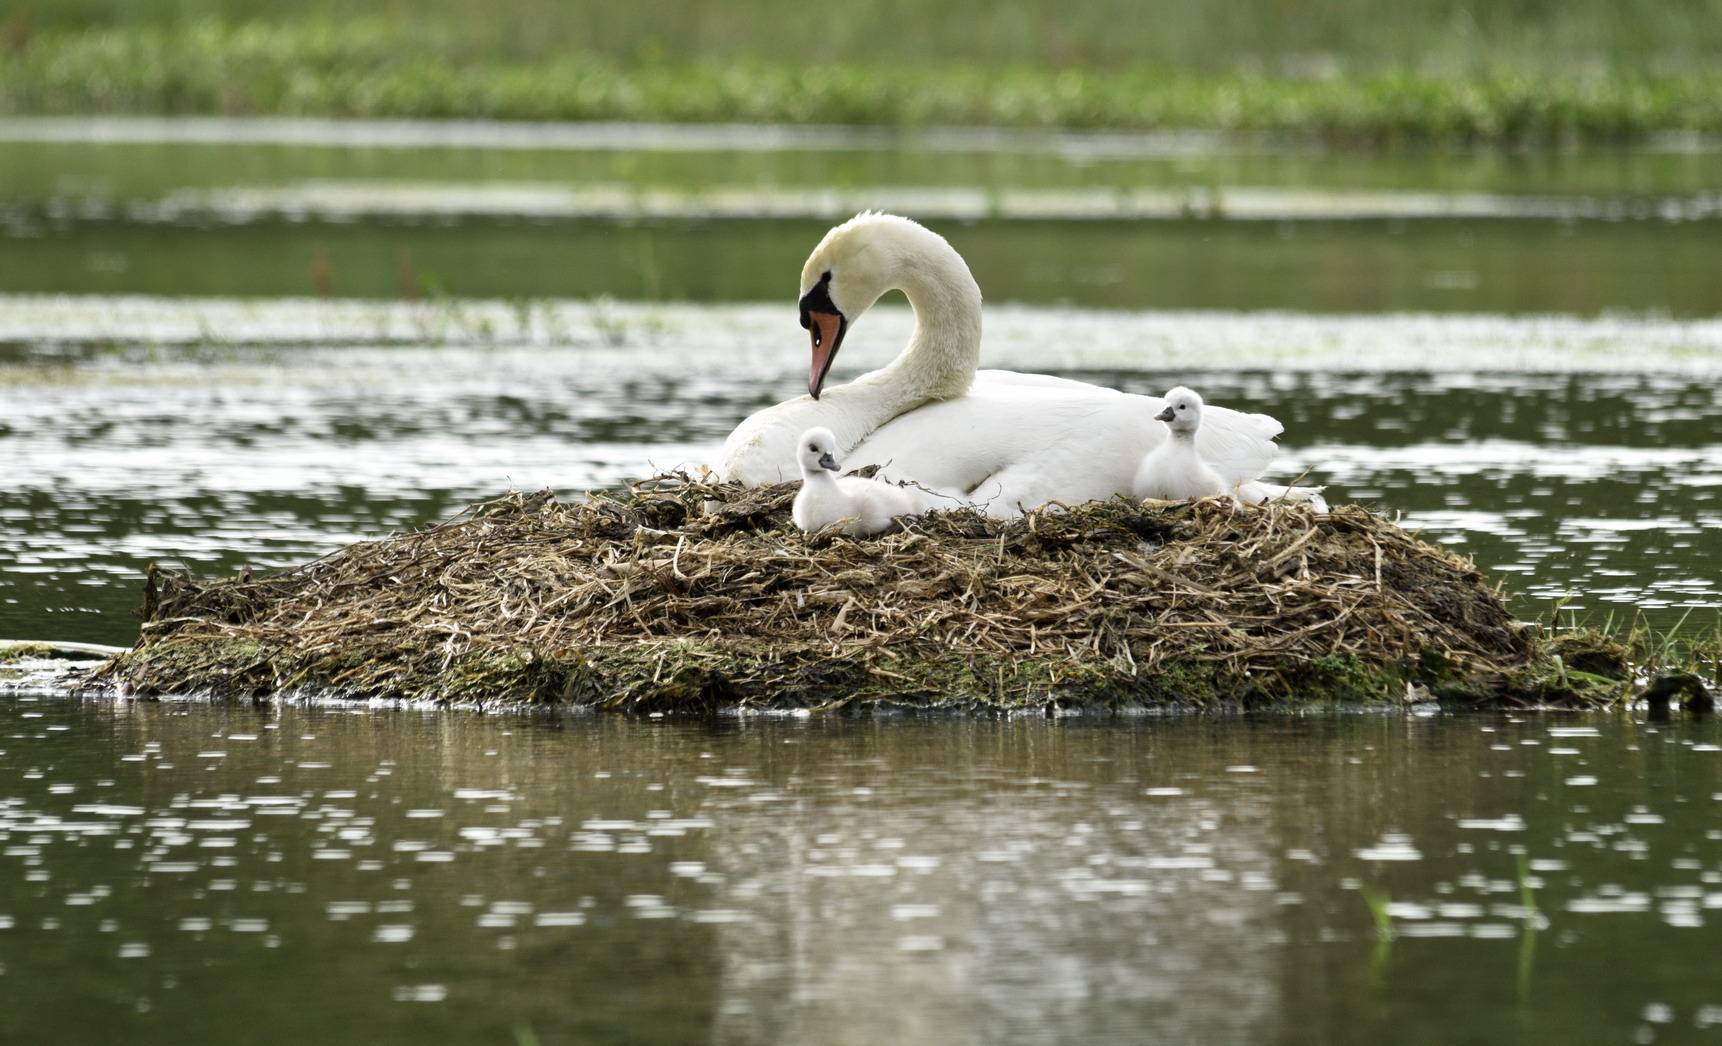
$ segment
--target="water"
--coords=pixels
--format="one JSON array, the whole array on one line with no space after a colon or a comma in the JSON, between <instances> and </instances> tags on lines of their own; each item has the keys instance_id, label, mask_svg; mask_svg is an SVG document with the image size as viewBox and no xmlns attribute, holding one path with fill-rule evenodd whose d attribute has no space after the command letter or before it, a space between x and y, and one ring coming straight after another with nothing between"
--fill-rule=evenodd
<instances>
[{"instance_id":1,"label":"water","mask_svg":"<svg viewBox=\"0 0 1722 1046\"><path fill-rule=\"evenodd\" d=\"M1714 278L1722 204L1722 148L1585 149L1527 156L1493 152L1350 153L1192 136L1048 136L931 130L897 138L831 128L792 133L746 128L510 127L482 124L112 120L81 122L0 120L0 293L392 297L417 295L522 299L594 296L655 301L781 301L793 295L800 262L828 225L862 207L892 207L936 221L969 260L991 301L1121 308L1287 309L1328 313L1399 311L1592 314L1623 310L1700 317L1722 312L1722 282Z\"/></svg>"},{"instance_id":2,"label":"water","mask_svg":"<svg viewBox=\"0 0 1722 1046\"><path fill-rule=\"evenodd\" d=\"M1722 153L1709 146L1543 154L1307 152L1203 137L918 134L906 140L822 132L249 121L0 121L0 636L130 644L149 562L215 575L293 565L351 542L429 523L509 488L579 492L709 458L737 418L803 388L806 346L791 305L799 263L832 214L871 198L932 206L988 292L986 362L1156 393L1177 382L1286 422L1280 478L1307 475L1468 555L1508 586L1516 612L1711 627L1721 611L1722 281L1716 280ZM1685 1041L1722 1035L1722 994L1710 970L1722 900L1722 730L1713 719L1393 716L1124 721L530 718L426 711L83 701L18 689L14 666L0 672L0 1041L282 1041L1220 1042ZM907 310L886 302L853 330L837 378L885 361L908 334Z\"/></svg>"},{"instance_id":3,"label":"water","mask_svg":"<svg viewBox=\"0 0 1722 1046\"><path fill-rule=\"evenodd\" d=\"M1722 923L1722 730L1714 721L1657 723L1611 718L1338 718L1104 723L772 720L703 724L597 717L550 720L407 712L232 708L26 699L0 703L0 983L11 1001L0 1015L6 1041L217 1042L264 1027L283 1041L367 1042L425 1036L441 1041L1010 1042L1191 1041L1311 1042L1680 1041L1722 1023L1722 994L1707 963ZM1380 941L1363 891L1389 906L1393 938Z\"/></svg>"}]
</instances>

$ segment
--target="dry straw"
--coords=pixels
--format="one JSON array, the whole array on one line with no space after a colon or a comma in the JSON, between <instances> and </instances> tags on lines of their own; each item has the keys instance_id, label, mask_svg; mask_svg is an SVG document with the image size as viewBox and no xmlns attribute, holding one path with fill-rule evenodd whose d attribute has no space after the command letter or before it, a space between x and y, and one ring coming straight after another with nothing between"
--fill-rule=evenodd
<instances>
[{"instance_id":1,"label":"dry straw","mask_svg":"<svg viewBox=\"0 0 1722 1046\"><path fill-rule=\"evenodd\" d=\"M965 511L906 520L902 531L867 539L797 533L787 521L794 485L749 490L667 475L564 507L547 493L505 496L426 531L357 544L288 573L204 583L152 570L141 644L107 669L138 692L198 691L255 696L289 692L480 702L557 701L622 708L790 707L884 700L919 706L1162 706L1440 698L1503 701L1596 701L1561 672L1556 686L1536 630L1516 621L1474 566L1355 506L1320 515L1295 505L1236 510L1224 500L1164 504L1092 503L996 522Z\"/></svg>"}]
</instances>

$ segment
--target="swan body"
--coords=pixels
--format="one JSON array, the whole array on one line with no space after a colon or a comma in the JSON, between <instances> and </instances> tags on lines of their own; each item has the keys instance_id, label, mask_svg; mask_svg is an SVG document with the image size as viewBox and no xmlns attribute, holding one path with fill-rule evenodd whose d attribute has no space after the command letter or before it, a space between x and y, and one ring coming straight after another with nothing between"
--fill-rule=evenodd
<instances>
[{"instance_id":1,"label":"swan body","mask_svg":"<svg viewBox=\"0 0 1722 1046\"><path fill-rule=\"evenodd\" d=\"M982 294L965 262L943 238L909 219L867 212L830 230L803 266L800 311L813 346L808 394L756 412L733 430L713 466L720 478L759 486L792 479L798 464L796 441L810 426L830 429L838 452L854 467L877 464L888 477L957 492L992 516L1009 517L1054 501L1074 503L1130 493L1142 457L1166 440L1166 429L1151 420L1164 401L1049 375L979 370ZM903 290L915 313L915 329L905 349L886 366L826 391L824 380L849 328L878 298L891 289ZM1197 442L1204 459L1231 486L1252 481L1273 462L1282 425L1270 417L1211 407Z\"/></svg>"},{"instance_id":2,"label":"swan body","mask_svg":"<svg viewBox=\"0 0 1722 1046\"><path fill-rule=\"evenodd\" d=\"M878 479L839 475L835 436L828 429L814 428L801 435L797 461L804 481L792 505L792 520L801 531L814 532L843 520L851 521L842 530L849 536L873 535L890 528L897 517L924 513L939 507L951 507L955 504L937 493L912 486L900 486Z\"/></svg>"}]
</instances>

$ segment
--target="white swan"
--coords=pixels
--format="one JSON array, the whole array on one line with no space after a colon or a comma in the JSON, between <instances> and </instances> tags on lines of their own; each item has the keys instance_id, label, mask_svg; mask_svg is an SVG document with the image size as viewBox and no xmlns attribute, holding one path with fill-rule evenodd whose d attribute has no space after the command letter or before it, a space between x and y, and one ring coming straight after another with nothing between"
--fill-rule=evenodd
<instances>
[{"instance_id":1,"label":"white swan","mask_svg":"<svg viewBox=\"0 0 1722 1046\"><path fill-rule=\"evenodd\" d=\"M813 347L808 394L754 413L730 434L713 468L720 478L754 485L782 482L795 475L797 437L811 425L829 428L852 465L880 464L892 477L913 479L931 487L960 491L992 516L1012 516L1054 500L1073 503L1128 494L1142 456L1165 439L1165 429L1151 421L1162 401L1047 375L977 370L981 334L981 293L965 262L942 237L905 218L867 212L830 230L804 265L800 313ZM916 327L905 349L887 366L820 394L848 330L878 298L891 289L902 289L915 312ZM1270 417L1211 407L1198 440L1204 458L1231 484L1254 480L1273 460L1282 426Z\"/></svg>"},{"instance_id":2,"label":"white swan","mask_svg":"<svg viewBox=\"0 0 1722 1046\"><path fill-rule=\"evenodd\" d=\"M1164 398L1165 406L1154 419L1165 424L1169 436L1146 455L1138 467L1132 486L1132 495L1137 499L1183 500L1214 496L1231 496L1235 503L1257 505L1276 498L1309 503L1316 511L1325 512L1329 509L1319 493L1325 488L1281 487L1253 480L1230 484L1208 464L1196 442L1203 423L1204 403L1201 396L1187 387L1179 386L1168 391Z\"/></svg>"},{"instance_id":3,"label":"white swan","mask_svg":"<svg viewBox=\"0 0 1722 1046\"><path fill-rule=\"evenodd\" d=\"M827 429L814 427L800 436L798 458L803 483L793 502L792 520L804 532L815 532L841 520L852 521L842 531L852 537L879 533L889 528L897 517L924 513L938 507L954 507L961 502L941 499L936 493L911 486L901 486L875 479L838 475L841 467L836 456L837 438Z\"/></svg>"}]
</instances>

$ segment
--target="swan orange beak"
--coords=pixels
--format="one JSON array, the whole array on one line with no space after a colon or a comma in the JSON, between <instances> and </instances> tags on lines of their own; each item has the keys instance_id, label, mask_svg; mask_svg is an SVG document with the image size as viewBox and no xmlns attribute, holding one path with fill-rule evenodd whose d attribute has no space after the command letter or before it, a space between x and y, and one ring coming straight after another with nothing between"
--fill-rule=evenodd
<instances>
[{"instance_id":1,"label":"swan orange beak","mask_svg":"<svg viewBox=\"0 0 1722 1046\"><path fill-rule=\"evenodd\" d=\"M816 401L819 397L825 380L846 332L846 319L839 313L830 313L819 311L810 311L806 314L811 346L811 362L808 387L809 393Z\"/></svg>"}]
</instances>

